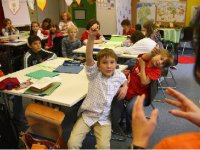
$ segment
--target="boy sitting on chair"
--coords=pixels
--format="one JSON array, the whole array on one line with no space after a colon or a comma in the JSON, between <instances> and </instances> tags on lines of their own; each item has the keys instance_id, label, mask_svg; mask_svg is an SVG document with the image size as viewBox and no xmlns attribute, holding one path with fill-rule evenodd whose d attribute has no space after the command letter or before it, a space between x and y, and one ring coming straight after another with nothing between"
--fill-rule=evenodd
<instances>
[{"instance_id":1,"label":"boy sitting on chair","mask_svg":"<svg viewBox=\"0 0 200 150\"><path fill-rule=\"evenodd\" d=\"M31 35L28 39L28 45L30 49L26 53L24 57L24 68L26 68L40 63L44 61L53 59L57 58L56 54L46 50L42 49L41 43L41 39L37 36L35 35Z\"/></svg>"},{"instance_id":2,"label":"boy sitting on chair","mask_svg":"<svg viewBox=\"0 0 200 150\"><path fill-rule=\"evenodd\" d=\"M107 48L100 51L97 56L97 62L94 61L93 56L93 46L95 38L99 30L99 26L96 22L88 31L88 39L86 47L86 72L89 83L88 93L80 108L78 113L79 117L72 130L68 143L68 149L80 149L83 141L87 134L92 128L96 139L96 143L95 148L100 149L110 149L111 130L110 113L111 103L118 90L119 90L118 98L122 100L125 96L127 91L127 81L125 76L120 70L116 70L117 64L117 56L113 50Z\"/></svg>"},{"instance_id":3,"label":"boy sitting on chair","mask_svg":"<svg viewBox=\"0 0 200 150\"><path fill-rule=\"evenodd\" d=\"M136 63L132 70L130 77L130 81L128 85L128 90L126 96L127 103L126 110L129 119L127 121L131 120L132 110L135 101L137 96L140 95L144 94L146 95L146 99L144 102L144 106L147 106L149 103L149 91L150 82L153 80L157 80L161 75L161 68L163 67L167 67L173 64L173 58L172 54L168 51L164 49L159 49L156 45L156 47L152 49L149 53L141 54L139 55ZM124 104L124 102L116 100L114 100L112 106L112 118L115 122L112 121L112 124L115 125L115 129L120 131L121 133L121 129L116 121L120 121L119 120L123 111L122 107ZM128 127L125 128L129 131L131 130L131 124L127 123Z\"/></svg>"}]
</instances>

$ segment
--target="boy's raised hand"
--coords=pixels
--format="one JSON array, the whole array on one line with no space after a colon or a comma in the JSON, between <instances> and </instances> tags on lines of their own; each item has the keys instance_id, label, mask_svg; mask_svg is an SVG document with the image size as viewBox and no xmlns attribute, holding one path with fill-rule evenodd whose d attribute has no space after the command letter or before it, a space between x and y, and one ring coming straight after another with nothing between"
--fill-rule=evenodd
<instances>
[{"instance_id":1,"label":"boy's raised hand","mask_svg":"<svg viewBox=\"0 0 200 150\"><path fill-rule=\"evenodd\" d=\"M93 24L92 26L88 31L88 39L95 39L95 38L99 31L99 25L97 24Z\"/></svg>"}]
</instances>

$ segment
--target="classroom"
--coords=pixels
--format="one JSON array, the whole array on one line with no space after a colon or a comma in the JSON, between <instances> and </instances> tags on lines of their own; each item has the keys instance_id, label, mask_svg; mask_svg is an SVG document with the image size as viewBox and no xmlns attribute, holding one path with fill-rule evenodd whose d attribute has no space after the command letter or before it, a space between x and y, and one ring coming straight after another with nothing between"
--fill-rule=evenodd
<instances>
[{"instance_id":1,"label":"classroom","mask_svg":"<svg viewBox=\"0 0 200 150\"><path fill-rule=\"evenodd\" d=\"M200 149L200 97L199 93L200 75L200 0L85 0L0 0L0 149L137 149Z\"/></svg>"}]
</instances>

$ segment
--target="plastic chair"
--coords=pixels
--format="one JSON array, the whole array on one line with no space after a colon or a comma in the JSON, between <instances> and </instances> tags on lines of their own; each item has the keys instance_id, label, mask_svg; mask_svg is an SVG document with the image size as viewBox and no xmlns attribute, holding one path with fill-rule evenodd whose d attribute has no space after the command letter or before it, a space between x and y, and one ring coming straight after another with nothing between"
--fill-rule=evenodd
<instances>
[{"instance_id":1,"label":"plastic chair","mask_svg":"<svg viewBox=\"0 0 200 150\"><path fill-rule=\"evenodd\" d=\"M186 42L189 42L193 40L193 28L191 27L186 27L184 28L183 29L183 39L182 37L181 42L185 42L184 43L182 51L182 56L184 53L186 44L188 43Z\"/></svg>"},{"instance_id":2,"label":"plastic chair","mask_svg":"<svg viewBox=\"0 0 200 150\"><path fill-rule=\"evenodd\" d=\"M176 88L176 81L174 76L173 73L174 70L178 70L177 69L176 65L178 64L178 50L175 50L174 45L174 43L169 41L168 41L166 45L165 44L165 49L167 49L174 57L174 62L172 66L168 67L166 67L162 68L162 71L161 76L158 80L159 90L160 88L163 95L165 99L166 97L166 95L164 90L166 90L164 89L168 87L175 88ZM170 83L168 82L170 78L171 80L171 82ZM170 85L170 84L171 83L173 85ZM156 100L159 101L160 103L160 100ZM165 83L165 84L163 83L164 81Z\"/></svg>"},{"instance_id":3,"label":"plastic chair","mask_svg":"<svg viewBox=\"0 0 200 150\"><path fill-rule=\"evenodd\" d=\"M142 28L141 24L136 24L135 27L136 30L141 31L142 29Z\"/></svg>"}]
</instances>

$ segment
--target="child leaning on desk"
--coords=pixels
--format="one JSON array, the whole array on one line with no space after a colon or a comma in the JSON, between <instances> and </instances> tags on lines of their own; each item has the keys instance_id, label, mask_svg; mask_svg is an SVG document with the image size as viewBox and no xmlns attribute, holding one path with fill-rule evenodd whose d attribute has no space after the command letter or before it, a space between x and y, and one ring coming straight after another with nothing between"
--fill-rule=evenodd
<instances>
[{"instance_id":1,"label":"child leaning on desk","mask_svg":"<svg viewBox=\"0 0 200 150\"><path fill-rule=\"evenodd\" d=\"M38 36L34 35L31 35L28 39L28 45L30 49L28 50L24 56L24 68L26 68L40 63L44 61L53 59L57 58L56 54L52 52L42 49L41 44L41 40Z\"/></svg>"},{"instance_id":2,"label":"child leaning on desk","mask_svg":"<svg viewBox=\"0 0 200 150\"><path fill-rule=\"evenodd\" d=\"M95 148L100 149L110 149L111 129L110 113L111 103L113 98L116 94L118 92L119 99L123 99L125 97L127 90L127 81L125 76L120 70L116 70L117 64L117 56L113 50L107 48L100 51L97 55L97 62L94 61L93 56L93 46L95 38L99 30L99 26L96 22L88 31L88 41L86 47L86 71L87 77L89 81L89 86L87 95L80 108L78 112L79 117L72 130L68 143L68 149L80 149L83 141L87 134L92 128L96 139L96 143Z\"/></svg>"},{"instance_id":3,"label":"child leaning on desk","mask_svg":"<svg viewBox=\"0 0 200 150\"><path fill-rule=\"evenodd\" d=\"M3 25L2 32L3 36L6 36L19 34L19 30L12 25L12 21L8 18L5 18L3 21Z\"/></svg>"}]
</instances>

